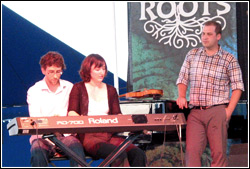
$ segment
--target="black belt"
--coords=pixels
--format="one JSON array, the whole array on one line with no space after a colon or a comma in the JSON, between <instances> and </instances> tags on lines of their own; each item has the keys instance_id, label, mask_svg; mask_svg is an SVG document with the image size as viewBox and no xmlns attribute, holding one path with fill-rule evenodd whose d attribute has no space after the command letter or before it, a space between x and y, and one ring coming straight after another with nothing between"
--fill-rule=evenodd
<instances>
[{"instance_id":1,"label":"black belt","mask_svg":"<svg viewBox=\"0 0 250 169\"><path fill-rule=\"evenodd\" d=\"M217 106L226 105L228 105L228 103L223 103L225 104L220 104L209 106L194 106L193 109L197 109L204 110Z\"/></svg>"}]
</instances>

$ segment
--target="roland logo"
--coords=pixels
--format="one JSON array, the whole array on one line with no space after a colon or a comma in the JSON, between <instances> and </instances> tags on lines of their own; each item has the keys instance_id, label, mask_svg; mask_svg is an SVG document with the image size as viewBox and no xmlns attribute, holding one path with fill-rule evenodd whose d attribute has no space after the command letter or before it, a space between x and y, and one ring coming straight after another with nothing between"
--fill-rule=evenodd
<instances>
[{"instance_id":1,"label":"roland logo","mask_svg":"<svg viewBox=\"0 0 250 169\"><path fill-rule=\"evenodd\" d=\"M116 118L110 119L111 118L106 119L102 118L88 118L89 124L114 124L118 123L118 121L117 116Z\"/></svg>"}]
</instances>

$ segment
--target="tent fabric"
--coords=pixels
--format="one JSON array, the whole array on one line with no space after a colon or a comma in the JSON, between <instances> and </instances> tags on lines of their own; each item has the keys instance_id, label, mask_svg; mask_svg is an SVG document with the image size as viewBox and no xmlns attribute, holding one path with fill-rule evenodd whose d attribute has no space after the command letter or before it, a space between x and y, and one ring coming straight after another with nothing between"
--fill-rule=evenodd
<instances>
[{"instance_id":1,"label":"tent fabric","mask_svg":"<svg viewBox=\"0 0 250 169\"><path fill-rule=\"evenodd\" d=\"M78 72L83 59L85 58L85 56L41 29L36 26L25 19L8 8L2 4L2 106L7 107L18 105L27 105L26 101L26 97L28 88L43 78L43 74L41 72L39 63L40 57L47 53L49 51L56 51L63 54L67 69L65 70L61 78L75 83L81 80ZM108 76L103 81L111 85L114 85L113 74L110 72L108 72ZM126 83L120 79L119 80L120 85L126 85ZM126 90L123 86L122 90Z\"/></svg>"}]
</instances>

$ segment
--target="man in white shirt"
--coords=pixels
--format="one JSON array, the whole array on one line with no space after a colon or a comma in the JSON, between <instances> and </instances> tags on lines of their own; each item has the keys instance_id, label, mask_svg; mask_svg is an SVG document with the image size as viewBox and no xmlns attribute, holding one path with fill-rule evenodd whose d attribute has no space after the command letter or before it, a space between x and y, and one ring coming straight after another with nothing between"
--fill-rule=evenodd
<instances>
[{"instance_id":1,"label":"man in white shirt","mask_svg":"<svg viewBox=\"0 0 250 169\"><path fill-rule=\"evenodd\" d=\"M63 71L66 67L62 55L56 52L49 52L40 58L40 62L41 70L44 75L43 79L37 82L31 87L29 89L27 93L27 100L29 111L30 117L67 116L67 111L68 105L69 95L73 86L71 82L64 80L60 79ZM52 156L56 153L55 148L56 147L47 140L43 139L41 135L32 135L30 139L31 149L31 163L32 167L39 167L48 166L48 158ZM57 138L81 158L84 159L85 155L84 154L83 147L79 140L75 136L71 135L62 135ZM78 163L69 157L71 166L78 166Z\"/></svg>"}]
</instances>

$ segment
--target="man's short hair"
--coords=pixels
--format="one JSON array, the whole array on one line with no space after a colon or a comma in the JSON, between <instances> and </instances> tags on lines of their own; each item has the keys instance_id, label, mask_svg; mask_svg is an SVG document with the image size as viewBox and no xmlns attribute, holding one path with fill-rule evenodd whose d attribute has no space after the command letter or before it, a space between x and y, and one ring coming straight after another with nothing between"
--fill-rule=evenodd
<instances>
[{"instance_id":1,"label":"man's short hair","mask_svg":"<svg viewBox=\"0 0 250 169\"><path fill-rule=\"evenodd\" d=\"M66 70L66 65L65 65L63 57L60 53L52 51L49 51L49 52L42 56L39 63L40 63L41 68L46 69L46 68L54 65L54 66L61 67L63 71L65 68Z\"/></svg>"},{"instance_id":2,"label":"man's short hair","mask_svg":"<svg viewBox=\"0 0 250 169\"><path fill-rule=\"evenodd\" d=\"M204 23L204 26L211 26L211 25L215 26L215 30L216 34L222 34L222 28L220 24L218 22L211 20L212 21L208 21Z\"/></svg>"}]
</instances>

